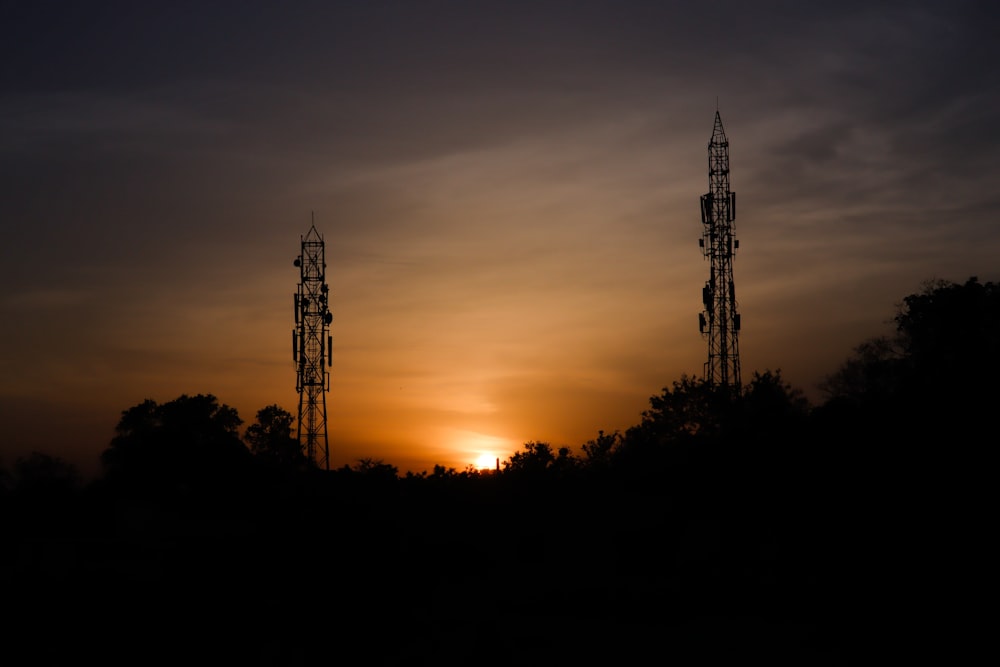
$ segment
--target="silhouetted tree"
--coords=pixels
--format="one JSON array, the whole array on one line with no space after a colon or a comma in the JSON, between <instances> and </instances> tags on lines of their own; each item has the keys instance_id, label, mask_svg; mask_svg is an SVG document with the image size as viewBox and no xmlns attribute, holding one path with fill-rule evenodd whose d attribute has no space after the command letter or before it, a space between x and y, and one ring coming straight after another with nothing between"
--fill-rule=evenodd
<instances>
[{"instance_id":1,"label":"silhouetted tree","mask_svg":"<svg viewBox=\"0 0 1000 667\"><path fill-rule=\"evenodd\" d=\"M763 496L784 497L783 503L790 497L802 497L798 490L791 491L803 478L812 475L816 453L809 430L812 407L802 391L785 382L779 370L754 371L748 383L743 386L734 401L734 408L723 428L716 456L710 464L718 473L730 497L741 496L748 509L754 504L753 497L763 500Z\"/></svg>"},{"instance_id":2,"label":"silhouetted tree","mask_svg":"<svg viewBox=\"0 0 1000 667\"><path fill-rule=\"evenodd\" d=\"M566 478L574 476L582 467L582 463L580 459L574 455L569 447L563 446L558 449L556 457L551 466L551 470L557 478Z\"/></svg>"},{"instance_id":3,"label":"silhouetted tree","mask_svg":"<svg viewBox=\"0 0 1000 667\"><path fill-rule=\"evenodd\" d=\"M205 490L240 472L249 459L250 453L239 437L238 429L242 422L236 410L219 402L215 396L198 394L194 396L183 395L163 405L149 399L123 412L110 445L100 456L108 478L154 485L149 491L162 490L164 486Z\"/></svg>"},{"instance_id":4,"label":"silhouetted tree","mask_svg":"<svg viewBox=\"0 0 1000 667\"><path fill-rule=\"evenodd\" d=\"M673 484L694 484L694 471L703 476L728 470L731 475L740 476L739 468L762 467L767 459L772 466L778 463L779 452L801 436L811 408L804 395L783 380L780 371L753 372L750 382L739 388L716 385L705 380L684 376L660 394L650 398L650 408L642 413L642 422L626 430L620 443L603 442L603 448L610 449L612 465L648 480L665 474ZM765 459L759 455L765 450L770 452Z\"/></svg>"},{"instance_id":5,"label":"silhouetted tree","mask_svg":"<svg viewBox=\"0 0 1000 667\"><path fill-rule=\"evenodd\" d=\"M623 441L617 452L616 460L634 467L655 469L684 454L697 438L701 442L717 439L721 433L723 426L733 415L735 394L729 387L718 387L705 380L684 375L669 388L664 388L661 394L649 398L650 408L642 413L642 418L640 423L626 430Z\"/></svg>"},{"instance_id":6,"label":"silhouetted tree","mask_svg":"<svg viewBox=\"0 0 1000 667\"><path fill-rule=\"evenodd\" d=\"M554 465L556 458L549 443L532 441L523 444L523 450L515 452L510 458L503 462L503 471L518 474L539 475L545 472L550 466Z\"/></svg>"},{"instance_id":7,"label":"silhouetted tree","mask_svg":"<svg viewBox=\"0 0 1000 667\"><path fill-rule=\"evenodd\" d=\"M584 465L594 468L600 468L605 467L610 464L612 457L621 443L622 439L622 435L617 431L607 434L602 430L599 430L597 438L590 440L581 447L584 454Z\"/></svg>"},{"instance_id":8,"label":"silhouetted tree","mask_svg":"<svg viewBox=\"0 0 1000 667\"><path fill-rule=\"evenodd\" d=\"M982 284L973 276L963 284L937 281L927 283L921 292L904 297L893 320L896 329L892 336L874 338L861 344L844 364L821 385L829 397L823 414L863 421L882 438L890 437L895 440L962 439L974 438L987 424L985 418L1000 399L1000 385L994 381L1000 371L1000 287L993 283Z\"/></svg>"},{"instance_id":9,"label":"silhouetted tree","mask_svg":"<svg viewBox=\"0 0 1000 667\"><path fill-rule=\"evenodd\" d=\"M802 426L812 407L801 390L795 388L783 380L780 369L761 372L754 371L748 384L742 387L737 399L739 424L737 429L744 435L771 438Z\"/></svg>"},{"instance_id":10,"label":"silhouetted tree","mask_svg":"<svg viewBox=\"0 0 1000 667\"><path fill-rule=\"evenodd\" d=\"M453 467L446 467L437 463L433 468L432 474L430 475L429 479L438 480L453 478L458 476L458 471Z\"/></svg>"},{"instance_id":11,"label":"silhouetted tree","mask_svg":"<svg viewBox=\"0 0 1000 667\"><path fill-rule=\"evenodd\" d=\"M306 454L298 440L292 436L293 415L275 404L260 409L257 413L256 421L247 428L244 438L250 446L250 452L264 462L285 466L300 467L315 465Z\"/></svg>"},{"instance_id":12,"label":"silhouetted tree","mask_svg":"<svg viewBox=\"0 0 1000 667\"><path fill-rule=\"evenodd\" d=\"M897 393L903 380L902 367L903 353L896 340L887 336L878 336L863 342L854 348L852 355L833 373L829 375L818 386L826 394L827 399L856 404L868 403L873 404L881 404Z\"/></svg>"},{"instance_id":13,"label":"silhouetted tree","mask_svg":"<svg viewBox=\"0 0 1000 667\"><path fill-rule=\"evenodd\" d=\"M927 284L922 292L907 296L894 319L900 346L914 373L914 378L919 384L961 390L988 391L997 384L982 382L982 378L995 378L1000 370L1000 286L989 282L981 284L975 276L962 285L940 281Z\"/></svg>"},{"instance_id":14,"label":"silhouetted tree","mask_svg":"<svg viewBox=\"0 0 1000 667\"><path fill-rule=\"evenodd\" d=\"M900 553L897 562L919 563L906 578L915 580L931 570L968 570L966 555L976 550L953 548L963 537L978 534L991 519L993 485L990 435L996 431L994 414L1000 401L1000 385L995 381L1000 370L1000 286L971 277L963 284L941 281L926 282L920 292L904 297L893 319L894 333L868 341L822 385L831 397L812 414L816 442L831 452L841 452L840 461L832 457L823 468L837 475L830 489L850 487L850 496L838 498L838 514L850 507L850 533L861 534L889 554L895 545L878 541L885 528L880 518L892 513L897 532L912 531L925 545L918 554ZM953 561L954 554L961 554L962 563Z\"/></svg>"},{"instance_id":15,"label":"silhouetted tree","mask_svg":"<svg viewBox=\"0 0 1000 667\"><path fill-rule=\"evenodd\" d=\"M398 479L398 468L378 458L365 457L360 459L351 469L355 473L371 480L394 481Z\"/></svg>"}]
</instances>

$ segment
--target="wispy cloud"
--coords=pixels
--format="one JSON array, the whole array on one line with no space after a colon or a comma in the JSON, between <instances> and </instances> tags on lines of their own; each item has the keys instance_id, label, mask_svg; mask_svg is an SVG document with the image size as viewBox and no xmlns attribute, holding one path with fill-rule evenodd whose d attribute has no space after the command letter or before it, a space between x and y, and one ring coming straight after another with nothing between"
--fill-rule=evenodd
<instances>
[{"instance_id":1,"label":"wispy cloud","mask_svg":"<svg viewBox=\"0 0 1000 667\"><path fill-rule=\"evenodd\" d=\"M68 8L59 18L28 8L1 26L5 60L0 106L0 173L8 187L2 201L0 395L104 407L112 420L132 401L211 391L249 418L266 403L295 405L290 336L299 237L314 219L326 238L334 340L330 429L345 462L369 454L423 468L491 442L536 438L567 444L633 423L651 395L683 373L699 372L706 351L695 324L707 266L699 251L698 197L707 189L707 148L716 99L729 135L741 248L734 267L743 322L741 349L746 370L781 366L790 381L809 388L863 337L880 330L894 303L928 278L988 277L1000 247L996 183L997 45L989 31L995 11L981 3L851 3L821 7L780 3L502 3L503 12L488 3L270 5L245 2L238 18L214 4L192 15L186 2L112 13ZM108 434L81 439L81 455L93 456Z\"/></svg>"}]
</instances>

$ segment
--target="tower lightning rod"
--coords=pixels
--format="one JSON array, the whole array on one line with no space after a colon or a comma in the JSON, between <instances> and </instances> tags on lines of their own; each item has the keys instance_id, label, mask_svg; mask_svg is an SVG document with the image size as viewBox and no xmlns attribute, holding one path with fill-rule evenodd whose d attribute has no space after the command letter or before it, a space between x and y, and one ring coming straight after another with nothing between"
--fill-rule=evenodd
<instances>
[{"instance_id":1,"label":"tower lightning rod","mask_svg":"<svg viewBox=\"0 0 1000 667\"><path fill-rule=\"evenodd\" d=\"M327 404L326 397L330 384L329 368L332 354L332 338L329 334L332 315L329 309L329 290L326 280L325 245L322 235L316 230L314 214L310 229L301 239L301 252L293 264L300 269L300 281L294 297L296 327L293 331L293 359L296 365L296 390L299 395L297 439L310 461L329 471L329 448L327 428Z\"/></svg>"},{"instance_id":2,"label":"tower lightning rod","mask_svg":"<svg viewBox=\"0 0 1000 667\"><path fill-rule=\"evenodd\" d=\"M701 196L701 210L703 233L699 243L705 257L710 263L709 278L702 290L703 312L699 314L699 328L708 345L708 357L704 367L704 378L709 384L739 389L741 385L738 334L741 324L736 302L732 263L739 244L734 232L735 210L735 193L730 190L729 144L717 108L712 136L708 146L709 192Z\"/></svg>"}]
</instances>

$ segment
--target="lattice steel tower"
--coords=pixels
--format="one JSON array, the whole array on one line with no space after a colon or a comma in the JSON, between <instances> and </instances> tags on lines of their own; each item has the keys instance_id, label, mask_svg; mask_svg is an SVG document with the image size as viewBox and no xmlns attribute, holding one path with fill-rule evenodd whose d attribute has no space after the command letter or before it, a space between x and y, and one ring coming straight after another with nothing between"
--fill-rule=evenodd
<instances>
[{"instance_id":1,"label":"lattice steel tower","mask_svg":"<svg viewBox=\"0 0 1000 667\"><path fill-rule=\"evenodd\" d=\"M730 189L729 146L717 109L712 137L708 145L709 192L701 197L701 211L703 226L703 235L699 242L705 256L710 262L710 276L702 291L704 310L699 316L700 331L708 340L708 358L704 368L704 379L711 384L737 388L741 386L738 335L740 328L740 316L737 309L732 267L733 258L740 245L734 234L735 206L735 194Z\"/></svg>"},{"instance_id":2,"label":"lattice steel tower","mask_svg":"<svg viewBox=\"0 0 1000 667\"><path fill-rule=\"evenodd\" d=\"M329 288L325 281L325 247L323 239L313 224L307 234L301 238L301 254L293 262L300 270L300 280L295 298L295 319L296 327L293 331L293 359L296 363L297 373L296 389L299 394L297 437L310 460L329 470L329 454L326 413L326 394L329 390L329 368L332 352L332 338L327 331L332 319L328 303Z\"/></svg>"}]
</instances>

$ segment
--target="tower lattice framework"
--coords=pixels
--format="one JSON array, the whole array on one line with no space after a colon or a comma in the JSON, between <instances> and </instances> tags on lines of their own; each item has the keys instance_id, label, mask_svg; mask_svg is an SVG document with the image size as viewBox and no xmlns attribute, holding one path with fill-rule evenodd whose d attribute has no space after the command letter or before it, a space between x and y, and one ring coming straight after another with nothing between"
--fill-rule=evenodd
<instances>
[{"instance_id":1,"label":"tower lattice framework","mask_svg":"<svg viewBox=\"0 0 1000 667\"><path fill-rule=\"evenodd\" d=\"M720 113L716 111L713 133L708 146L709 192L701 196L701 211L703 226L703 235L699 242L705 257L710 263L709 278L702 290L704 310L699 316L699 327L708 344L708 357L704 367L704 380L714 385L737 388L741 386L738 334L740 325L733 275L733 259L739 246L734 233L736 194L730 190L729 144L722 123Z\"/></svg>"},{"instance_id":2,"label":"tower lattice framework","mask_svg":"<svg viewBox=\"0 0 1000 667\"><path fill-rule=\"evenodd\" d=\"M293 359L296 363L297 375L296 389L299 395L297 438L310 460L329 470L329 447L327 429L327 408L326 395L329 390L329 368L332 352L332 338L329 334L332 315L329 309L329 289L325 279L325 246L323 238L313 224L306 235L301 237L301 253L294 263L300 270L300 280L295 297L295 319L296 327L293 331Z\"/></svg>"}]
</instances>

